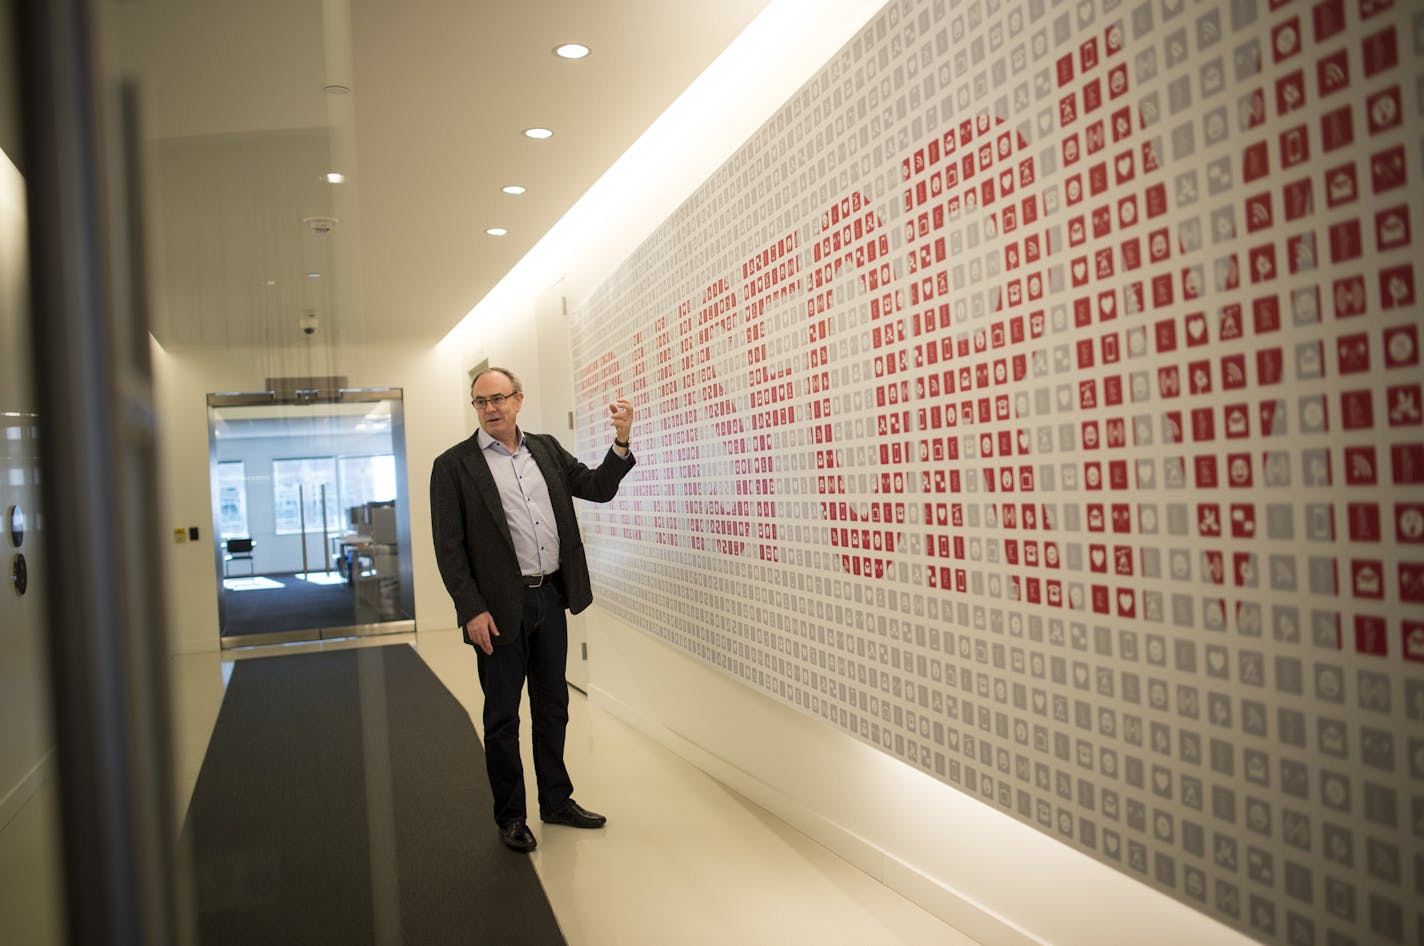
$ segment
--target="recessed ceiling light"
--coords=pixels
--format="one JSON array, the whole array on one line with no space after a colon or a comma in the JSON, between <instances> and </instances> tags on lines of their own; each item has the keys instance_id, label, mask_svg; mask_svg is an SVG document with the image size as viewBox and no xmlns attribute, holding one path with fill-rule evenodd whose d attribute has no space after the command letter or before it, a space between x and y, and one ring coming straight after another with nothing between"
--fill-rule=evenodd
<instances>
[{"instance_id":1,"label":"recessed ceiling light","mask_svg":"<svg viewBox=\"0 0 1424 946\"><path fill-rule=\"evenodd\" d=\"M493 227L491 228L487 228L485 232L489 235L499 237L506 235L508 233L507 229L500 227Z\"/></svg>"},{"instance_id":2,"label":"recessed ceiling light","mask_svg":"<svg viewBox=\"0 0 1424 946\"><path fill-rule=\"evenodd\" d=\"M328 84L324 86L324 91L329 94L338 95L342 95L349 94L350 90L349 86L338 84Z\"/></svg>"},{"instance_id":3,"label":"recessed ceiling light","mask_svg":"<svg viewBox=\"0 0 1424 946\"><path fill-rule=\"evenodd\" d=\"M524 130L523 134L531 139L544 140L552 137L554 133L550 129L538 127L532 127Z\"/></svg>"},{"instance_id":4,"label":"recessed ceiling light","mask_svg":"<svg viewBox=\"0 0 1424 946\"><path fill-rule=\"evenodd\" d=\"M344 182L344 174L334 171L326 173L324 177L327 183L338 184Z\"/></svg>"},{"instance_id":5,"label":"recessed ceiling light","mask_svg":"<svg viewBox=\"0 0 1424 946\"><path fill-rule=\"evenodd\" d=\"M572 43L557 46L553 51L559 57L572 60L576 60L581 59L589 55L590 49L582 44Z\"/></svg>"},{"instance_id":6,"label":"recessed ceiling light","mask_svg":"<svg viewBox=\"0 0 1424 946\"><path fill-rule=\"evenodd\" d=\"M510 184L512 185L507 185L502 188L503 193L516 196L524 194L526 190L525 186Z\"/></svg>"},{"instance_id":7,"label":"recessed ceiling light","mask_svg":"<svg viewBox=\"0 0 1424 946\"><path fill-rule=\"evenodd\" d=\"M306 275L307 278L312 279L317 279L321 278L321 272L308 272Z\"/></svg>"}]
</instances>

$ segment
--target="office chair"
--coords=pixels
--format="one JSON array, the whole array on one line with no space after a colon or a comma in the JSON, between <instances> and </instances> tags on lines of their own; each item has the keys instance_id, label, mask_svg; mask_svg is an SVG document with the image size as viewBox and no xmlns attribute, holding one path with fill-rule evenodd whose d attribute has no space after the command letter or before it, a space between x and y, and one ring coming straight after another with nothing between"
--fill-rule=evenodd
<instances>
[{"instance_id":1,"label":"office chair","mask_svg":"<svg viewBox=\"0 0 1424 946\"><path fill-rule=\"evenodd\" d=\"M253 551L255 543L253 539L249 537L228 539L225 545L226 553L224 557L224 577L228 577L228 563L243 560L247 561L249 565L249 577L253 577L255 569Z\"/></svg>"}]
</instances>

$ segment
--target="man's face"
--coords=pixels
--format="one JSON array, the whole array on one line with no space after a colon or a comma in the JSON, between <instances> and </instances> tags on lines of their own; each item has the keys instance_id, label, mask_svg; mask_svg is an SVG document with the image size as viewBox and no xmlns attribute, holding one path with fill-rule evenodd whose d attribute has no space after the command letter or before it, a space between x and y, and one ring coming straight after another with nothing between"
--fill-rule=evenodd
<instances>
[{"instance_id":1,"label":"man's face","mask_svg":"<svg viewBox=\"0 0 1424 946\"><path fill-rule=\"evenodd\" d=\"M514 384L506 375L496 371L490 371L480 376L473 386L472 395L479 424L486 433L497 440L504 441L513 436L516 428L516 418L522 404L522 394L513 394ZM501 395L505 397L502 403L497 404L490 400Z\"/></svg>"}]
</instances>

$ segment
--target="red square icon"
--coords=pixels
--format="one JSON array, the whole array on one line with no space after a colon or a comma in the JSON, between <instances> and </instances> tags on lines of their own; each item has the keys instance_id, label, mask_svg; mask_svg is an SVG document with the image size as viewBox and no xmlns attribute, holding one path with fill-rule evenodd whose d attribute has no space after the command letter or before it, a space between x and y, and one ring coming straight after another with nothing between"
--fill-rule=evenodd
<instances>
[{"instance_id":1,"label":"red square icon","mask_svg":"<svg viewBox=\"0 0 1424 946\"><path fill-rule=\"evenodd\" d=\"M1322 98L1349 86L1348 49L1343 48L1317 61L1317 81L1319 94Z\"/></svg>"},{"instance_id":2,"label":"red square icon","mask_svg":"<svg viewBox=\"0 0 1424 946\"><path fill-rule=\"evenodd\" d=\"M1399 597L1402 602L1415 604L1424 603L1424 563L1416 562L1399 562L1398 569Z\"/></svg>"},{"instance_id":3,"label":"red square icon","mask_svg":"<svg viewBox=\"0 0 1424 946\"><path fill-rule=\"evenodd\" d=\"M1403 146L1399 145L1371 156L1370 169L1373 192L1377 194L1401 187L1406 183L1406 158Z\"/></svg>"},{"instance_id":4,"label":"red square icon","mask_svg":"<svg viewBox=\"0 0 1424 946\"><path fill-rule=\"evenodd\" d=\"M1396 503L1394 507L1395 525L1395 535L1398 542L1411 544L1419 544L1424 543L1424 503Z\"/></svg>"},{"instance_id":5,"label":"red square icon","mask_svg":"<svg viewBox=\"0 0 1424 946\"><path fill-rule=\"evenodd\" d=\"M1305 178L1286 185L1283 189L1283 199L1285 211L1285 219L1294 221L1313 214L1313 195L1312 184L1310 178Z\"/></svg>"},{"instance_id":6,"label":"red square icon","mask_svg":"<svg viewBox=\"0 0 1424 946\"><path fill-rule=\"evenodd\" d=\"M1328 207L1333 208L1352 202L1358 197L1358 176L1354 163L1348 163L1325 171L1324 180Z\"/></svg>"},{"instance_id":7,"label":"red square icon","mask_svg":"<svg viewBox=\"0 0 1424 946\"><path fill-rule=\"evenodd\" d=\"M1405 660L1424 662L1424 621L1402 621L1401 632L1402 655Z\"/></svg>"},{"instance_id":8,"label":"red square icon","mask_svg":"<svg viewBox=\"0 0 1424 946\"><path fill-rule=\"evenodd\" d=\"M1266 143L1259 141L1248 146L1243 153L1243 180L1248 182L1264 178L1270 173L1270 162Z\"/></svg>"},{"instance_id":9,"label":"red square icon","mask_svg":"<svg viewBox=\"0 0 1424 946\"><path fill-rule=\"evenodd\" d=\"M1369 135L1375 135L1397 127L1402 123L1403 109L1399 85L1394 85L1371 96L1366 101L1366 113Z\"/></svg>"},{"instance_id":10,"label":"red square icon","mask_svg":"<svg viewBox=\"0 0 1424 946\"><path fill-rule=\"evenodd\" d=\"M1357 598L1380 600L1384 597L1384 586L1383 563L1378 560L1351 560L1352 594Z\"/></svg>"},{"instance_id":11,"label":"red square icon","mask_svg":"<svg viewBox=\"0 0 1424 946\"><path fill-rule=\"evenodd\" d=\"M1352 106L1345 104L1323 114L1320 119L1322 150L1327 153L1332 152L1352 144L1354 140L1353 115Z\"/></svg>"},{"instance_id":12,"label":"red square icon","mask_svg":"<svg viewBox=\"0 0 1424 946\"><path fill-rule=\"evenodd\" d=\"M1378 472L1375 448L1371 445L1345 447L1344 454L1346 484L1353 486L1377 485L1378 481Z\"/></svg>"},{"instance_id":13,"label":"red square icon","mask_svg":"<svg viewBox=\"0 0 1424 946\"><path fill-rule=\"evenodd\" d=\"M1231 531L1233 538L1254 538L1256 533L1256 521L1255 506L1249 503L1239 504L1230 505Z\"/></svg>"},{"instance_id":14,"label":"red square icon","mask_svg":"<svg viewBox=\"0 0 1424 946\"><path fill-rule=\"evenodd\" d=\"M1345 27L1344 0L1321 0L1313 8L1312 13L1315 40L1318 43L1341 32Z\"/></svg>"},{"instance_id":15,"label":"red square icon","mask_svg":"<svg viewBox=\"0 0 1424 946\"><path fill-rule=\"evenodd\" d=\"M1335 314L1338 319L1358 316L1365 314L1367 300L1363 276L1358 275L1335 280L1332 287L1334 296Z\"/></svg>"},{"instance_id":16,"label":"red square icon","mask_svg":"<svg viewBox=\"0 0 1424 946\"><path fill-rule=\"evenodd\" d=\"M1413 305L1416 298L1414 272L1411 264L1404 264L1382 270L1379 275L1382 308L1387 309L1408 307Z\"/></svg>"},{"instance_id":17,"label":"red square icon","mask_svg":"<svg viewBox=\"0 0 1424 946\"><path fill-rule=\"evenodd\" d=\"M1355 623L1356 649L1358 653L1373 656L1387 656L1386 621L1381 617L1365 615L1356 615Z\"/></svg>"},{"instance_id":18,"label":"red square icon","mask_svg":"<svg viewBox=\"0 0 1424 946\"><path fill-rule=\"evenodd\" d=\"M1424 443L1391 445L1391 464L1392 482L1397 485L1411 485L1424 484Z\"/></svg>"},{"instance_id":19,"label":"red square icon","mask_svg":"<svg viewBox=\"0 0 1424 946\"><path fill-rule=\"evenodd\" d=\"M1390 427L1418 426L1424 423L1424 410L1420 409L1424 401L1424 386L1416 383L1390 386L1386 389L1387 416Z\"/></svg>"},{"instance_id":20,"label":"red square icon","mask_svg":"<svg viewBox=\"0 0 1424 946\"><path fill-rule=\"evenodd\" d=\"M1354 542L1379 542L1381 538L1381 529L1379 505L1375 503L1351 503L1346 506L1350 540Z\"/></svg>"},{"instance_id":21,"label":"red square icon","mask_svg":"<svg viewBox=\"0 0 1424 946\"><path fill-rule=\"evenodd\" d=\"M1386 72L1398 65L1398 46L1395 28L1391 26L1364 39L1362 46L1365 76L1369 77Z\"/></svg>"}]
</instances>

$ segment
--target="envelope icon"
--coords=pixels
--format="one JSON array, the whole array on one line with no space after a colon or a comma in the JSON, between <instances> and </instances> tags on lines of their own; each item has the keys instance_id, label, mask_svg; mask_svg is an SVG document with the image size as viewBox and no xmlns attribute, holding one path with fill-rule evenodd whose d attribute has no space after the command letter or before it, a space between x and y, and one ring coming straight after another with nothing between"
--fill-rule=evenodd
<instances>
[{"instance_id":1,"label":"envelope icon","mask_svg":"<svg viewBox=\"0 0 1424 946\"><path fill-rule=\"evenodd\" d=\"M1354 184L1349 174L1342 171L1332 176L1329 183L1330 195L1333 200L1347 200L1354 196Z\"/></svg>"},{"instance_id":2,"label":"envelope icon","mask_svg":"<svg viewBox=\"0 0 1424 946\"><path fill-rule=\"evenodd\" d=\"M1359 570L1355 580L1357 593L1379 594L1381 588L1381 578L1379 572L1371 567L1366 567Z\"/></svg>"},{"instance_id":3,"label":"envelope icon","mask_svg":"<svg viewBox=\"0 0 1424 946\"><path fill-rule=\"evenodd\" d=\"M1424 626L1417 626L1410 631L1405 639L1405 653L1408 658L1419 660L1424 660Z\"/></svg>"},{"instance_id":4,"label":"envelope icon","mask_svg":"<svg viewBox=\"0 0 1424 946\"><path fill-rule=\"evenodd\" d=\"M1399 214L1391 214L1383 219L1380 228L1380 237L1382 244L1393 245L1401 242L1405 239L1406 233L1405 221Z\"/></svg>"}]
</instances>

